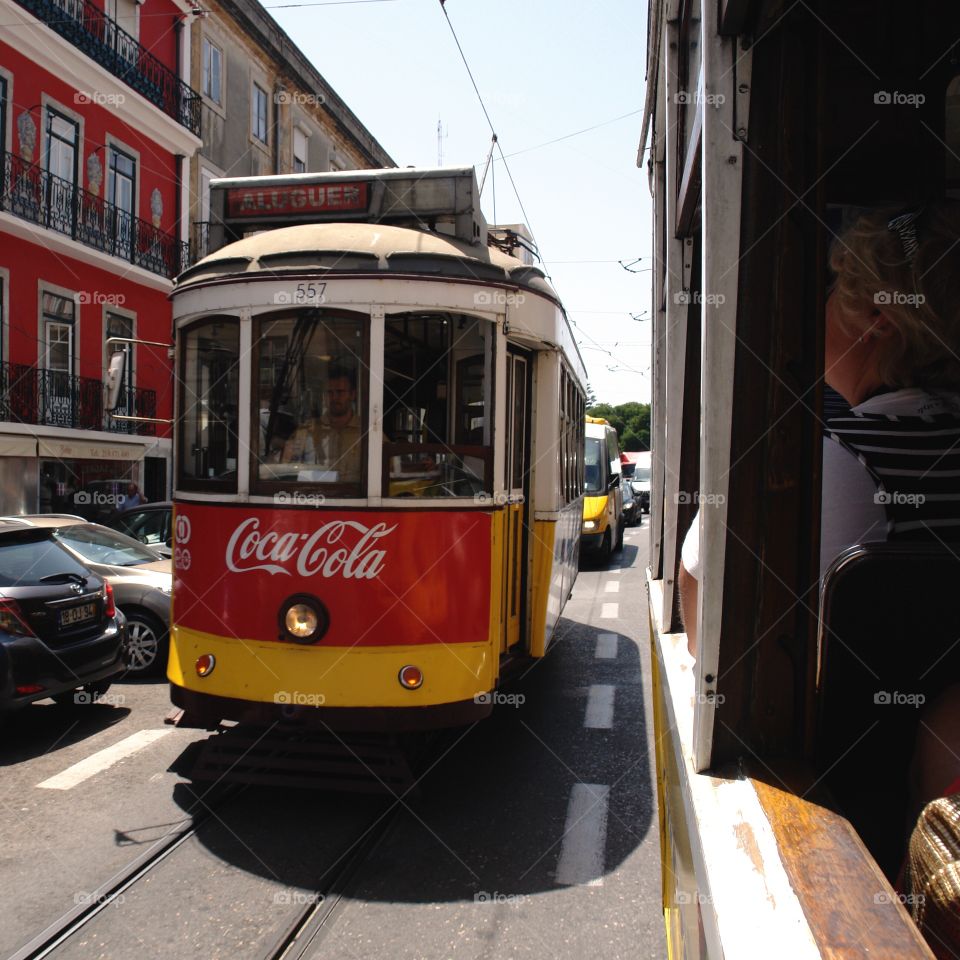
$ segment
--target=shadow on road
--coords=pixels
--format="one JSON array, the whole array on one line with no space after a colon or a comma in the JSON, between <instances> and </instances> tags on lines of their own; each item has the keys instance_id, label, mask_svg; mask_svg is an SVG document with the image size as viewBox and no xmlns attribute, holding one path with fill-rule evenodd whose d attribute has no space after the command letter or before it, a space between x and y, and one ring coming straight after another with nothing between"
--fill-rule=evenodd
<instances>
[{"instance_id":1,"label":"shadow on road","mask_svg":"<svg viewBox=\"0 0 960 960\"><path fill-rule=\"evenodd\" d=\"M473 899L478 893L531 894L556 889L555 873L574 783L609 786L605 870L612 873L632 852L651 828L655 807L638 645L619 635L615 659L594 659L600 630L563 618L547 657L516 672L511 682L498 690L499 702L491 718L453 733L414 794L401 798L401 813L350 891L353 897L371 901L442 902ZM215 857L280 883L314 889L326 870L344 853L344 836L356 836L384 810L384 798L254 786L247 789L198 834L201 842ZM613 729L584 729L584 711L591 684L610 684L617 688ZM200 783L179 785L174 797L186 811L208 787ZM637 548L626 546L623 559L632 558Z\"/></svg>"}]
</instances>

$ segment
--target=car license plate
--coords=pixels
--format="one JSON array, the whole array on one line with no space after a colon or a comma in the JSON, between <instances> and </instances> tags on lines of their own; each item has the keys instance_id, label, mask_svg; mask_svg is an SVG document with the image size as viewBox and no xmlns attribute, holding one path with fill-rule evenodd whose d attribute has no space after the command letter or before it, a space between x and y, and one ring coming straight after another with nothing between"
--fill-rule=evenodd
<instances>
[{"instance_id":1,"label":"car license plate","mask_svg":"<svg viewBox=\"0 0 960 960\"><path fill-rule=\"evenodd\" d=\"M62 628L70 627L94 619L96 615L97 606L96 602L91 602L61 610L59 613L59 626Z\"/></svg>"}]
</instances>

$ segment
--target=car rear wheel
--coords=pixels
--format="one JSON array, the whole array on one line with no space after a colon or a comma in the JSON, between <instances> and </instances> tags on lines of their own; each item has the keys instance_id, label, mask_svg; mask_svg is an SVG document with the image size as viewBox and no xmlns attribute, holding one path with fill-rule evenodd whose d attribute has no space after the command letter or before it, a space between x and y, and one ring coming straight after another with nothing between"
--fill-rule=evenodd
<instances>
[{"instance_id":1,"label":"car rear wheel","mask_svg":"<svg viewBox=\"0 0 960 960\"><path fill-rule=\"evenodd\" d=\"M165 665L167 646L167 631L158 618L144 610L126 610L127 624L127 640L126 655L128 675L136 677L153 675Z\"/></svg>"}]
</instances>

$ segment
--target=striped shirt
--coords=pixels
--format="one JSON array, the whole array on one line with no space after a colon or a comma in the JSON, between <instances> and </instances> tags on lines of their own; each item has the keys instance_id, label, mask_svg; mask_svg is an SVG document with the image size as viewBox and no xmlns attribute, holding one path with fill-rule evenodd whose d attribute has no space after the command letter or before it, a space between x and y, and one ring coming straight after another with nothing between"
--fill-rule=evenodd
<instances>
[{"instance_id":1,"label":"striped shirt","mask_svg":"<svg viewBox=\"0 0 960 960\"><path fill-rule=\"evenodd\" d=\"M886 516L886 539L912 541L922 540L939 541L960 540L960 405L954 395L936 395L917 390L905 390L878 397L879 404L868 401L843 416L836 416L827 421L826 436L851 453L869 474L875 486L874 503L880 506ZM866 412L863 407L897 409L911 409L912 413Z\"/></svg>"}]
</instances>

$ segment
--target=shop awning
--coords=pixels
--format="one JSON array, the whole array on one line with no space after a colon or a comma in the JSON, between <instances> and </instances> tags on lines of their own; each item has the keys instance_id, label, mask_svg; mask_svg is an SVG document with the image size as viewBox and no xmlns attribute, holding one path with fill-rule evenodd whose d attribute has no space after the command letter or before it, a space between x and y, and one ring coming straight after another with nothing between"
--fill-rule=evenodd
<instances>
[{"instance_id":1,"label":"shop awning","mask_svg":"<svg viewBox=\"0 0 960 960\"><path fill-rule=\"evenodd\" d=\"M11 457L35 457L37 452L37 442L35 437L15 435L0 435L0 456Z\"/></svg>"},{"instance_id":2,"label":"shop awning","mask_svg":"<svg viewBox=\"0 0 960 960\"><path fill-rule=\"evenodd\" d=\"M146 449L144 444L49 438L40 438L36 441L39 448L38 453L39 457L50 457L60 459L126 460L130 461L142 459Z\"/></svg>"}]
</instances>

